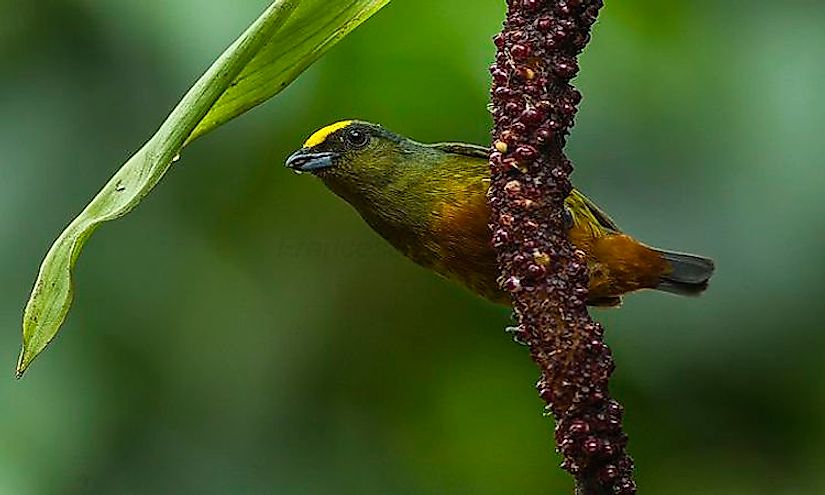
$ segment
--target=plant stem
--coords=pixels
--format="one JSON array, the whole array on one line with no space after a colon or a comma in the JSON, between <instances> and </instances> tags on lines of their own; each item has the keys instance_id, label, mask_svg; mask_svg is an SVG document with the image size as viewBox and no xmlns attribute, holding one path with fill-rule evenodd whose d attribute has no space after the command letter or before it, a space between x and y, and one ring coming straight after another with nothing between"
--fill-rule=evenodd
<instances>
[{"instance_id":1,"label":"plant stem","mask_svg":"<svg viewBox=\"0 0 825 495\"><path fill-rule=\"evenodd\" d=\"M577 495L636 494L632 461L626 451L627 438L622 429L623 407L609 396L608 384L615 365L609 348L603 343L603 328L589 316L586 305L588 277L585 254L569 243L564 222L564 200L572 189L569 177L573 169L563 150L582 95L569 83L578 72L577 58L590 39L590 30L602 5L602 0L508 0L508 13L502 32L496 37L497 57L491 71L493 77L492 100L495 125L490 161L492 180L489 196L493 242L497 251L502 285L511 293L519 322L518 337L530 346L531 355L542 371L537 388L556 421L555 435L558 449L564 458L563 467L575 477Z\"/></svg>"}]
</instances>

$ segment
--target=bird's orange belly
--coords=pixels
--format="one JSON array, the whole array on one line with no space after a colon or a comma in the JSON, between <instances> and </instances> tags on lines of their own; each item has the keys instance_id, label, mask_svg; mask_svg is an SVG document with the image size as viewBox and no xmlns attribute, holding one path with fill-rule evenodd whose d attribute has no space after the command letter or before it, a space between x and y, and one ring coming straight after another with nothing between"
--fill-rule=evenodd
<instances>
[{"instance_id":1,"label":"bird's orange belly","mask_svg":"<svg viewBox=\"0 0 825 495\"><path fill-rule=\"evenodd\" d=\"M569 232L570 242L586 253L589 271L589 305L614 305L620 302L619 297L626 293L642 289L656 287L669 270L669 264L654 250L624 234L595 235L593 230L582 225L575 225ZM444 217L438 231L434 232L435 241L434 252L430 256L416 261L462 284L483 297L497 303L510 305L510 296L498 285L499 269L497 265L495 252L490 243L491 236L487 223L488 215L475 215L463 210ZM489 212L484 204L484 214Z\"/></svg>"}]
</instances>

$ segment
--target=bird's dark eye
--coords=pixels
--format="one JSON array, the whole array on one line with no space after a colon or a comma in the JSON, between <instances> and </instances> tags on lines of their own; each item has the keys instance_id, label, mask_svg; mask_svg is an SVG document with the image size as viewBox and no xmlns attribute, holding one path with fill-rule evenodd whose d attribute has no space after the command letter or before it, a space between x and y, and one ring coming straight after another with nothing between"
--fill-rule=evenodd
<instances>
[{"instance_id":1,"label":"bird's dark eye","mask_svg":"<svg viewBox=\"0 0 825 495\"><path fill-rule=\"evenodd\" d=\"M369 141L369 136L364 130L353 128L349 129L345 132L345 137L347 142L351 147L356 148L360 148L365 146Z\"/></svg>"}]
</instances>

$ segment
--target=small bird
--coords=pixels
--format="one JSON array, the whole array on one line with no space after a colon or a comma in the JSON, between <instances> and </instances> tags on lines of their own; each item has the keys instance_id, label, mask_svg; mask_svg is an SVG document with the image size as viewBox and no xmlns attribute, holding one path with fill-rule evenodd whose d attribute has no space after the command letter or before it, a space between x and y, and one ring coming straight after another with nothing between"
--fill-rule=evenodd
<instances>
[{"instance_id":1,"label":"small bird","mask_svg":"<svg viewBox=\"0 0 825 495\"><path fill-rule=\"evenodd\" d=\"M285 163L296 172L310 172L322 180L333 192L352 205L372 228L398 250L415 262L463 285L483 297L496 303L511 304L509 295L498 283L499 271L488 225L490 213L486 198L490 180L487 148L463 143L424 144L398 135L376 124L348 119L317 130ZM697 295L705 290L714 269L714 262L708 258L651 248L623 233L613 220L578 190L573 190L565 202L569 240L585 253L589 270L589 306L619 306L623 294L642 289L654 289L681 295Z\"/></svg>"}]
</instances>

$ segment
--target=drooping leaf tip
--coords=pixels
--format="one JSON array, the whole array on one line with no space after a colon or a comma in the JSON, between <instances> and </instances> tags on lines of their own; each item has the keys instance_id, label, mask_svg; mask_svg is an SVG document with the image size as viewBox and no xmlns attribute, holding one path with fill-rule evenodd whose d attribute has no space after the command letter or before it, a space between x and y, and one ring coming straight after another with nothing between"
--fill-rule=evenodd
<instances>
[{"instance_id":1,"label":"drooping leaf tip","mask_svg":"<svg viewBox=\"0 0 825 495\"><path fill-rule=\"evenodd\" d=\"M31 358L27 357L27 354L25 346L22 347L18 359L15 371L15 379L20 380L23 376L28 367L31 362Z\"/></svg>"}]
</instances>

